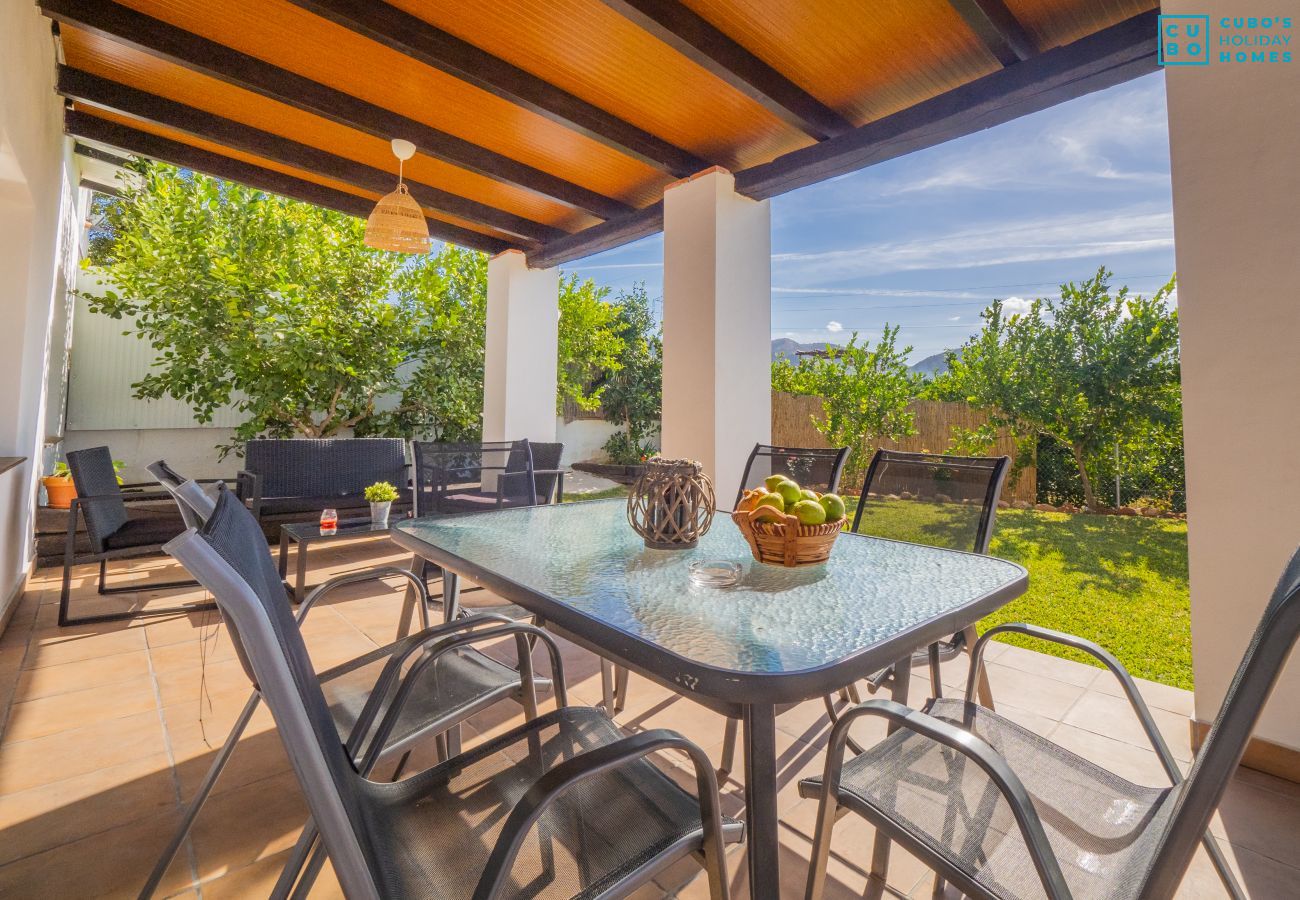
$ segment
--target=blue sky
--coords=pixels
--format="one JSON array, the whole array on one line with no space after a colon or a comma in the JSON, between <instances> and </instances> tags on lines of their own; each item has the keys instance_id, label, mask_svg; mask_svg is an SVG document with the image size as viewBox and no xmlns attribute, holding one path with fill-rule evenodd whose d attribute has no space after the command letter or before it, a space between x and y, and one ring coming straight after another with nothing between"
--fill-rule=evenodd
<instances>
[{"instance_id":1,"label":"blue sky","mask_svg":"<svg viewBox=\"0 0 1300 900\"><path fill-rule=\"evenodd\" d=\"M1055 296L1059 282L1089 277L1103 263L1136 293L1153 293L1174 271L1172 214L1163 73L1157 73L973 135L772 199L772 334L804 341L845 341L853 329L874 340L886 322L901 325L900 340L914 347L912 361L959 345L979 328L979 312L996 296L1014 305L1037 296ZM618 289L643 280L653 298L662 295L662 237L656 236L570 264L564 268Z\"/></svg>"}]
</instances>

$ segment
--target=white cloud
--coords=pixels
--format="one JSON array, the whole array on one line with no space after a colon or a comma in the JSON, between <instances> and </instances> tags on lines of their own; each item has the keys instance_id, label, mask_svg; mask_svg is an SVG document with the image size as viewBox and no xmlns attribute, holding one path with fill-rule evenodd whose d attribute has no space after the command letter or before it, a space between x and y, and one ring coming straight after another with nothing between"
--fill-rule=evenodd
<instances>
[{"instance_id":1,"label":"white cloud","mask_svg":"<svg viewBox=\"0 0 1300 900\"><path fill-rule=\"evenodd\" d=\"M1006 298L1002 301L1002 308L1005 315L1022 314L1027 313L1030 309L1032 305L1032 301L1022 298L1013 296Z\"/></svg>"},{"instance_id":2,"label":"white cloud","mask_svg":"<svg viewBox=\"0 0 1300 900\"><path fill-rule=\"evenodd\" d=\"M827 323L826 328L827 331L833 333L837 333L843 330L843 326L840 322L832 320Z\"/></svg>"},{"instance_id":3,"label":"white cloud","mask_svg":"<svg viewBox=\"0 0 1300 900\"><path fill-rule=\"evenodd\" d=\"M962 316L952 316L947 318L949 322L957 322L961 320Z\"/></svg>"},{"instance_id":4,"label":"white cloud","mask_svg":"<svg viewBox=\"0 0 1300 900\"><path fill-rule=\"evenodd\" d=\"M787 281L838 281L887 273L929 269L960 269L1029 262L1104 257L1173 247L1172 213L1143 204L1105 214L1067 214L1009 223L1000 227L984 225L905 241L884 241L846 249L773 254L774 269Z\"/></svg>"}]
</instances>

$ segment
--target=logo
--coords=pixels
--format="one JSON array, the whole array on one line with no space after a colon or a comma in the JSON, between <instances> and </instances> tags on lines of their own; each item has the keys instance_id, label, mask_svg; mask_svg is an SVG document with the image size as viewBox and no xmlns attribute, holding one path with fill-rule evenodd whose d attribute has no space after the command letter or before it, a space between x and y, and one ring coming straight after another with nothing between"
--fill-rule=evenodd
<instances>
[{"instance_id":1,"label":"logo","mask_svg":"<svg viewBox=\"0 0 1300 900\"><path fill-rule=\"evenodd\" d=\"M1158 63L1164 67L1185 66L1209 66L1211 62L1247 64L1256 63L1292 63L1292 18L1285 17L1224 16L1212 22L1209 15L1161 15L1158 19Z\"/></svg>"},{"instance_id":2,"label":"logo","mask_svg":"<svg viewBox=\"0 0 1300 900\"><path fill-rule=\"evenodd\" d=\"M1158 57L1159 64L1166 66L1204 66L1210 64L1209 37L1210 19L1208 15L1161 15L1158 19L1160 37Z\"/></svg>"}]
</instances>

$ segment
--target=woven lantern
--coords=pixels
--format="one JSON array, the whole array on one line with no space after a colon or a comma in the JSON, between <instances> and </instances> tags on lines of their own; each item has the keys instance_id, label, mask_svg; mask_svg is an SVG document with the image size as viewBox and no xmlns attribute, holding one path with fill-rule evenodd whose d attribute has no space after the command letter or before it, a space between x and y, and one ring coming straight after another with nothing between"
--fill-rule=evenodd
<instances>
[{"instance_id":1,"label":"woven lantern","mask_svg":"<svg viewBox=\"0 0 1300 900\"><path fill-rule=\"evenodd\" d=\"M711 482L698 462L684 459L665 459L656 457L647 462L644 470L632 487L628 498L627 515L632 528L643 537L647 547L653 549L688 549L696 546L700 537L708 531L714 514L715 500Z\"/></svg>"},{"instance_id":2,"label":"woven lantern","mask_svg":"<svg viewBox=\"0 0 1300 900\"><path fill-rule=\"evenodd\" d=\"M430 244L427 222L422 209L410 194L402 179L402 164L415 153L415 146L409 141L394 139L392 143L393 152L399 160L399 183L396 189L379 200L367 220L364 238L365 245L378 249L412 254L428 252Z\"/></svg>"}]
</instances>

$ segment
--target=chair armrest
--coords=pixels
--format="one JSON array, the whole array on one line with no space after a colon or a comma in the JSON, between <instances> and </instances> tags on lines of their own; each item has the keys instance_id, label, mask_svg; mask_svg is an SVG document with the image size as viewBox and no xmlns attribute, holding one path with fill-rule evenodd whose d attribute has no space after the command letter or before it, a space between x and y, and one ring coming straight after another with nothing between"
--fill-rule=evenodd
<instances>
[{"instance_id":1,"label":"chair armrest","mask_svg":"<svg viewBox=\"0 0 1300 900\"><path fill-rule=\"evenodd\" d=\"M243 502L254 502L260 507L262 480L260 474L245 470L239 470L235 475L236 497Z\"/></svg>"},{"instance_id":2,"label":"chair armrest","mask_svg":"<svg viewBox=\"0 0 1300 900\"><path fill-rule=\"evenodd\" d=\"M311 591L300 606L297 620L301 624L308 612L319 599L337 588L387 577L402 577L408 580L415 591L421 608L422 627L427 630L429 626L427 614L429 598L427 588L421 579L411 571L397 566L379 566L360 572L343 574L328 580Z\"/></svg>"},{"instance_id":3,"label":"chair armrest","mask_svg":"<svg viewBox=\"0 0 1300 900\"><path fill-rule=\"evenodd\" d=\"M989 629L977 641L971 653L971 666L965 698L967 703L971 703L979 663L986 643L998 633L1017 633L1069 647L1088 654L1100 661L1118 680L1133 710L1158 756L1172 784L1179 784L1183 779L1183 775L1156 724L1131 675L1120 661L1104 648L1090 640L1066 633L1025 623L1006 623Z\"/></svg>"},{"instance_id":4,"label":"chair armrest","mask_svg":"<svg viewBox=\"0 0 1300 900\"><path fill-rule=\"evenodd\" d=\"M359 771L365 774L376 764L404 706L416 685L418 674L447 652L474 644L514 634L518 644L521 668L521 679L530 688L532 683L531 660L528 638L534 638L546 646L550 658L557 709L567 705L567 693L564 681L563 662L559 648L550 634L534 626L508 620L496 627L448 636L456 622L484 623L490 616L476 616L450 622L424 633L435 637L432 643L423 642L407 647L399 656L395 655L381 674L350 736L358 741L368 732L384 696L391 687L403 662L419 649L428 650L402 677L391 705L380 722L359 764ZM465 630L463 623L458 630Z\"/></svg>"},{"instance_id":5,"label":"chair armrest","mask_svg":"<svg viewBox=\"0 0 1300 900\"><path fill-rule=\"evenodd\" d=\"M579 754L556 765L534 782L510 812L472 896L476 900L493 900L507 884L513 864L530 831L551 803L568 789L587 779L639 761L651 753L670 749L681 750L689 756L695 770L707 868L714 877L722 880L722 896L726 896L725 869L722 859L722 818L715 771L709 759L698 746L675 732L664 729L656 729L627 737Z\"/></svg>"},{"instance_id":6,"label":"chair armrest","mask_svg":"<svg viewBox=\"0 0 1300 900\"><path fill-rule=\"evenodd\" d=\"M977 734L891 700L872 700L858 705L842 714L832 730L827 751L819 821L829 815L837 801L845 751L851 724L859 717L877 716L961 753L976 763L996 786L1011 808L1048 898L1070 898L1071 894L1028 791L1003 757Z\"/></svg>"}]
</instances>

